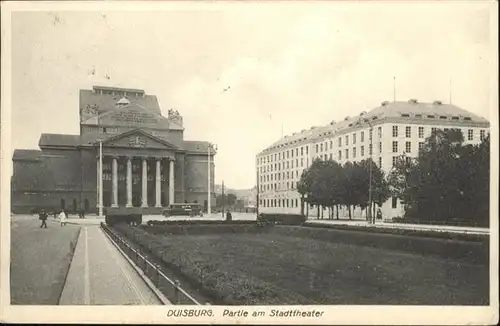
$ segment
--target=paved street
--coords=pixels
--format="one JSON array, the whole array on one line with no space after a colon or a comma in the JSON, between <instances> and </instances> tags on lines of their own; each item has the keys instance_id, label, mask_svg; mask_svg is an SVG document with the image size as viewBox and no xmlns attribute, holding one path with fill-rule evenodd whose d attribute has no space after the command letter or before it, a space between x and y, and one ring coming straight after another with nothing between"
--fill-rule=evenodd
<instances>
[{"instance_id":1,"label":"paved street","mask_svg":"<svg viewBox=\"0 0 500 326\"><path fill-rule=\"evenodd\" d=\"M94 225L84 225L81 230L79 240L63 291L60 302L61 305L159 305L162 304L133 268L110 241L99 227Z\"/></svg>"},{"instance_id":2,"label":"paved street","mask_svg":"<svg viewBox=\"0 0 500 326\"><path fill-rule=\"evenodd\" d=\"M367 223L367 221L363 219L352 219L354 220L342 219L338 220L318 219L314 216L309 216L307 223L318 223L356 226L373 227L395 228L417 230L432 230L445 232L479 234L489 234L489 228L471 227L456 226L436 225L412 224L393 223L377 221L375 225ZM181 220L223 220L221 213L213 213L209 216L197 217L178 216L166 218L160 215L149 215L143 217L143 223L146 223L151 220L168 220L172 221ZM98 225L102 222L104 222L104 218L99 218L95 215L89 215L84 219L80 219L76 216L70 216L67 222L71 224L90 225ZM233 220L256 220L256 216L255 213L246 213L232 212ZM16 214L15 219L20 219L31 218Z\"/></svg>"}]
</instances>

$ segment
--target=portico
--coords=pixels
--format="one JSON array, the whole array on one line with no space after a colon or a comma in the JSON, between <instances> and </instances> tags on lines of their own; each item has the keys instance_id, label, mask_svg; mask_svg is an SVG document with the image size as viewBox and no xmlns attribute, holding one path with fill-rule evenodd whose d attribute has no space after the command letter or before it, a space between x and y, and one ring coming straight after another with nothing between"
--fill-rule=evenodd
<instances>
[{"instance_id":1,"label":"portico","mask_svg":"<svg viewBox=\"0 0 500 326\"><path fill-rule=\"evenodd\" d=\"M103 207L140 207L144 208L153 207L160 208L175 203L175 182L176 156L181 156L185 154L175 146L140 129L131 131L102 140L102 163ZM97 177L99 181L100 169L99 152L97 152Z\"/></svg>"},{"instance_id":2,"label":"portico","mask_svg":"<svg viewBox=\"0 0 500 326\"><path fill-rule=\"evenodd\" d=\"M155 207L160 208L174 203L175 195L175 157L135 155L109 155L103 154L103 182L104 194L109 194L110 189L111 202L104 195L104 207ZM99 164L99 156L97 156L97 164ZM108 170L111 166L111 172ZM168 170L168 174L164 172Z\"/></svg>"}]
</instances>

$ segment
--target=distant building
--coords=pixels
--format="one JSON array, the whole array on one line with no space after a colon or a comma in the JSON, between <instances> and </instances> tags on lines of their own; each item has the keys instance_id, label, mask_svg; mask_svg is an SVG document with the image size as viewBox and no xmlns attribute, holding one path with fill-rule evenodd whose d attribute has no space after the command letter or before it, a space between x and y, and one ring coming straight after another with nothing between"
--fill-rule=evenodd
<instances>
[{"instance_id":1,"label":"distant building","mask_svg":"<svg viewBox=\"0 0 500 326\"><path fill-rule=\"evenodd\" d=\"M346 117L343 121L333 122L325 126L315 127L286 136L259 153L256 158L257 175L259 180L259 212L300 213L300 195L295 188L303 171L310 166L314 159L326 160L331 159L343 164L348 161L360 161L372 157L373 161L384 171L386 175L390 172L398 157L404 154L410 157L417 157L420 149L433 129L460 129L464 136L465 144L478 144L489 132L489 122L485 119L453 105L442 103L438 101L431 103L421 103L416 100L406 102L384 102L378 107L368 112L363 112L354 117ZM395 198L390 198L381 208L384 219L403 215L403 205ZM362 212L357 209L354 216L361 217ZM314 210L310 215L317 215Z\"/></svg>"},{"instance_id":2,"label":"distant building","mask_svg":"<svg viewBox=\"0 0 500 326\"><path fill-rule=\"evenodd\" d=\"M183 120L177 111L169 110L167 118L162 115L156 96L145 94L144 90L93 86L93 90L80 90L80 135L75 135L43 133L39 141L39 150L14 150L13 159L12 196L12 211L18 213L30 211L34 208L77 210L95 211L98 202L97 191L99 175L99 141L102 141L103 155L103 203L105 207L143 207L145 212L157 212L170 203L197 202L207 204L208 186L207 164L208 142L184 140ZM211 180L214 180L214 163L212 150L211 171ZM213 181L211 185L214 203Z\"/></svg>"}]
</instances>

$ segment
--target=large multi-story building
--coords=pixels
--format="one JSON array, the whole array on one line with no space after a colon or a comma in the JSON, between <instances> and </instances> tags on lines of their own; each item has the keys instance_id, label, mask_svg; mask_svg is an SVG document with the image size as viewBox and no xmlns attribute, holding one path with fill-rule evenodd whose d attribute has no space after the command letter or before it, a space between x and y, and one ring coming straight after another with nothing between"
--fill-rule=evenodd
<instances>
[{"instance_id":1,"label":"large multi-story building","mask_svg":"<svg viewBox=\"0 0 500 326\"><path fill-rule=\"evenodd\" d=\"M39 140L39 150L15 150L13 156L12 197L12 212L28 212L34 208L94 211L98 205L99 167L100 144L102 144L103 168L103 207L142 207L145 213L159 212L161 208L172 203L197 202L207 206L208 192L208 165L210 161L212 203L215 203L214 180L214 151L208 142L184 140L183 120L177 111L169 110L167 118L163 116L156 96L146 94L143 90L93 86L93 90L80 90L80 134L76 135L43 133Z\"/></svg>"},{"instance_id":2,"label":"large multi-story building","mask_svg":"<svg viewBox=\"0 0 500 326\"><path fill-rule=\"evenodd\" d=\"M375 163L384 171L386 175L390 172L398 157L404 154L408 157L417 157L421 147L434 129L461 129L466 144L478 144L489 132L489 122L485 119L453 105L435 101L431 103L421 103L413 99L406 102L384 102L378 107L368 112L361 112L358 116L348 117L339 122L333 121L326 126L314 127L284 137L259 153L256 158L257 175L259 188L259 212L301 213L301 198L297 190L297 184L303 171L310 166L314 159L331 159L343 164L348 161L360 161L371 157ZM402 216L404 212L402 203L395 198L390 198L381 208L384 218ZM359 209L354 211L354 216L361 217L364 213ZM313 213L308 209L310 215L317 215L316 208ZM341 214L345 216L347 211L343 210Z\"/></svg>"}]
</instances>

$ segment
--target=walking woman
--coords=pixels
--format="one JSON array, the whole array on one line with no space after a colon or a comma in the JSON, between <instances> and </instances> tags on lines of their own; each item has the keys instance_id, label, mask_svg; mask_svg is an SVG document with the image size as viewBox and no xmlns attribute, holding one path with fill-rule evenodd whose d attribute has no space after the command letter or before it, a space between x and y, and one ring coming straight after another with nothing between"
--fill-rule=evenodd
<instances>
[{"instance_id":1,"label":"walking woman","mask_svg":"<svg viewBox=\"0 0 500 326\"><path fill-rule=\"evenodd\" d=\"M59 214L60 224L61 226L65 226L66 224L67 215L66 214L64 210L61 210L61 213Z\"/></svg>"}]
</instances>

